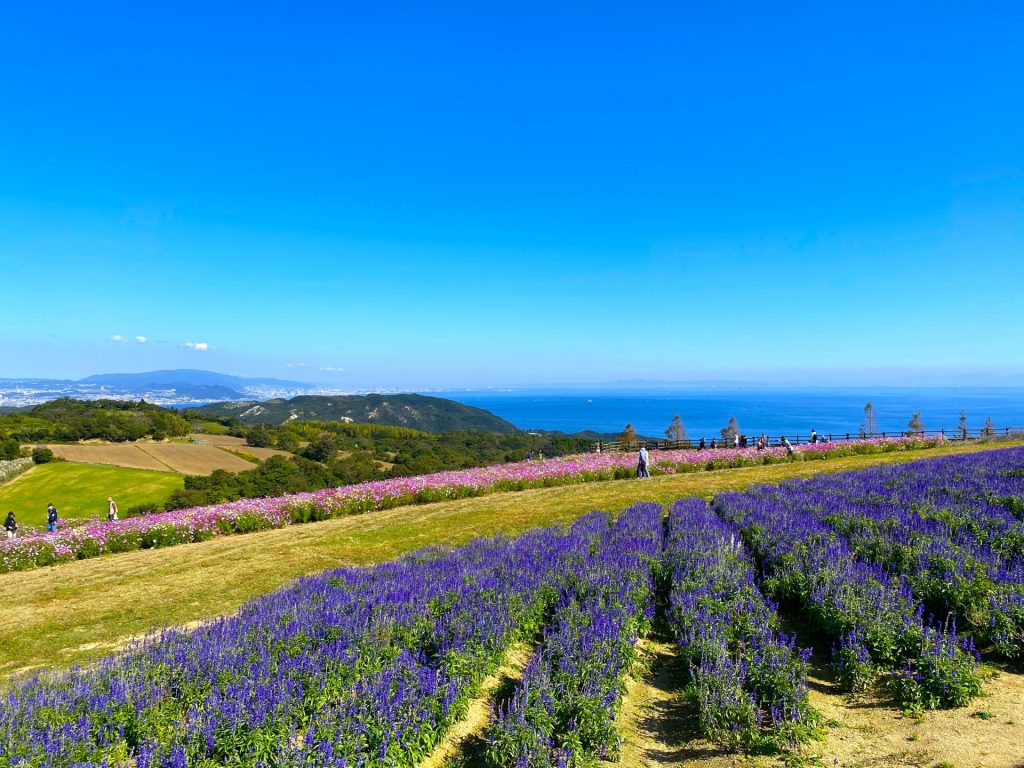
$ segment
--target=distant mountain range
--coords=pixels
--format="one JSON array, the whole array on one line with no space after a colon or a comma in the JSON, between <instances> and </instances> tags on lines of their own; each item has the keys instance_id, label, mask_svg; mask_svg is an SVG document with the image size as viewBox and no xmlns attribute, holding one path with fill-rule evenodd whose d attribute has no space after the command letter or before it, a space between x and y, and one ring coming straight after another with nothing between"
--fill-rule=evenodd
<instances>
[{"instance_id":1,"label":"distant mountain range","mask_svg":"<svg viewBox=\"0 0 1024 768\"><path fill-rule=\"evenodd\" d=\"M91 400L104 398L121 399L145 399L156 404L175 405L216 401L261 399L290 396L315 391L311 385L300 382L267 378L247 378L201 370L182 369L132 373L115 373L94 375L78 380L40 379L0 379L0 407L26 407L62 397Z\"/></svg>"},{"instance_id":2,"label":"distant mountain range","mask_svg":"<svg viewBox=\"0 0 1024 768\"><path fill-rule=\"evenodd\" d=\"M518 429L511 423L485 410L446 399L413 394L383 395L359 395L299 396L289 399L272 399L264 401L224 402L201 406L195 410L211 416L231 416L248 425L262 424L277 425L293 420L339 421L404 427L429 432L460 431L487 431L501 433L513 433Z\"/></svg>"},{"instance_id":3,"label":"distant mountain range","mask_svg":"<svg viewBox=\"0 0 1024 768\"><path fill-rule=\"evenodd\" d=\"M118 373L93 375L79 380L79 383L103 385L125 388L156 387L154 386L189 387L201 386L230 388L240 390L256 386L270 386L296 389L307 388L311 385L300 382L267 378L247 378L197 369L178 369L136 373Z\"/></svg>"}]
</instances>

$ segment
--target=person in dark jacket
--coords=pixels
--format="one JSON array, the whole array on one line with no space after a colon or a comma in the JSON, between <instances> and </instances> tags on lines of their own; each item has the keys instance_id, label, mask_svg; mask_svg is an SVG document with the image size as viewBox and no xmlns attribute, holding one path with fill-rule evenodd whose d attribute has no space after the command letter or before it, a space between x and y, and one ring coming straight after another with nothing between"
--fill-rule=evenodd
<instances>
[{"instance_id":1,"label":"person in dark jacket","mask_svg":"<svg viewBox=\"0 0 1024 768\"><path fill-rule=\"evenodd\" d=\"M5 520L4 527L7 537L12 539L16 534L17 528L18 528L13 510L9 512Z\"/></svg>"},{"instance_id":2,"label":"person in dark jacket","mask_svg":"<svg viewBox=\"0 0 1024 768\"><path fill-rule=\"evenodd\" d=\"M58 513L56 508L51 502L48 506L47 513L47 532L55 532L57 529Z\"/></svg>"}]
</instances>

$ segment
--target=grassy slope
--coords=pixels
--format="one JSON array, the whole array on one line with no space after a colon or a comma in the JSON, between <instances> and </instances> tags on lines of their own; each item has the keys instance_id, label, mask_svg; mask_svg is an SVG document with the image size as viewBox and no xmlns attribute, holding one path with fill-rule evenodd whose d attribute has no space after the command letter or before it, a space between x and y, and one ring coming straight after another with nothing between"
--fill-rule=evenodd
<instances>
[{"instance_id":1,"label":"grassy slope","mask_svg":"<svg viewBox=\"0 0 1024 768\"><path fill-rule=\"evenodd\" d=\"M436 542L462 544L473 537L498 532L515 533L540 525L569 521L593 509L617 510L642 499L666 503L687 495L710 496L721 490L741 489L752 483L910 460L991 447L970 445L914 452L875 455L659 477L643 481L611 481L500 494L427 505L416 506L165 549L139 551L0 576L0 674L35 666L58 666L88 661L123 643L125 638L161 626L182 624L234 611L245 601L279 587L304 574L339 565L376 563Z\"/></svg>"},{"instance_id":2,"label":"grassy slope","mask_svg":"<svg viewBox=\"0 0 1024 768\"><path fill-rule=\"evenodd\" d=\"M122 511L141 503L163 503L173 491L183 487L183 477L166 472L133 469L101 465L80 464L59 462L37 466L6 484L0 486L0 509L5 515L8 510L14 510L20 525L45 526L47 504L53 502L63 518L89 517L106 514L108 496L112 496Z\"/></svg>"}]
</instances>

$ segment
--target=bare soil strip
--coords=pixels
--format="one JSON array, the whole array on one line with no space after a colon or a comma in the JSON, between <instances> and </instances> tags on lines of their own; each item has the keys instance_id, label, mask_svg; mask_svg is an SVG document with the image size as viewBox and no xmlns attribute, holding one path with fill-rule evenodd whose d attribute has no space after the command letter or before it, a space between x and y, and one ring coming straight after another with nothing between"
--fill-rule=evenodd
<instances>
[{"instance_id":1,"label":"bare soil strip","mask_svg":"<svg viewBox=\"0 0 1024 768\"><path fill-rule=\"evenodd\" d=\"M681 687L686 675L674 643L662 638L648 638L638 644L640 656L626 683L627 688L619 718L619 726L624 738L619 759L614 765L618 768L646 768L689 765L734 765L737 756L699 737L694 712L682 693Z\"/></svg>"},{"instance_id":2,"label":"bare soil strip","mask_svg":"<svg viewBox=\"0 0 1024 768\"><path fill-rule=\"evenodd\" d=\"M937 766L944 762L958 768L1024 768L1024 676L1018 671L1000 671L984 684L985 695L964 708L930 712L920 718L904 716L895 701L882 689L860 696L843 695L836 688L829 668L814 658L809 681L811 685L811 702L825 717L838 723L821 746L812 745L807 751L821 755L826 765L863 768L894 768L898 766Z\"/></svg>"},{"instance_id":3,"label":"bare soil strip","mask_svg":"<svg viewBox=\"0 0 1024 768\"><path fill-rule=\"evenodd\" d=\"M640 644L641 660L629 682L619 722L624 736L623 750L615 768L661 768L665 766L722 768L738 766L778 767L796 765L848 768L935 768L943 764L959 768L1024 768L1024 675L1012 670L999 671L985 684L985 696L965 708L927 713L922 717L905 716L884 689L854 696L839 692L827 663L814 656L809 677L811 702L829 724L826 740L809 745L791 755L753 756L730 752L697 736L696 713L681 691L685 675L672 643L647 639Z\"/></svg>"}]
</instances>

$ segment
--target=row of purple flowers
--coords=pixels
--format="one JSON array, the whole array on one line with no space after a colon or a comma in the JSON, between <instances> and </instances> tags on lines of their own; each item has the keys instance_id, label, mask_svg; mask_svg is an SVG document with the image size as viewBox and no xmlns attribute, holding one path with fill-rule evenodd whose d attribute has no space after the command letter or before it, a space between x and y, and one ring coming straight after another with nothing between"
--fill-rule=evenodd
<instances>
[{"instance_id":1,"label":"row of purple flowers","mask_svg":"<svg viewBox=\"0 0 1024 768\"><path fill-rule=\"evenodd\" d=\"M551 623L544 630L543 637L511 699L496 708L486 735L488 762L499 768L574 768L594 765L597 759L612 759L618 755L622 737L615 722L623 691L623 679L635 659L637 639L646 634L655 611L655 568L661 557L662 542L661 505L644 502L622 512L610 528L606 516L596 513L580 520L578 527L591 533L591 550L573 564L573 576L563 580Z\"/></svg>"},{"instance_id":2,"label":"row of purple flowers","mask_svg":"<svg viewBox=\"0 0 1024 768\"><path fill-rule=\"evenodd\" d=\"M794 638L781 632L777 607L763 596L755 581L755 564L747 552L737 529L721 520L703 499L687 499L676 502L670 510L664 557L670 588L668 622L691 672L687 690L698 711L701 731L713 740L748 749L784 749L813 740L821 733L822 719L808 700L807 665L811 649L797 649Z\"/></svg>"},{"instance_id":3,"label":"row of purple flowers","mask_svg":"<svg viewBox=\"0 0 1024 768\"><path fill-rule=\"evenodd\" d=\"M71 561L105 554L204 541L220 535L244 533L413 504L444 501L496 492L634 477L636 458L632 454L594 453L367 482L317 491L270 498L250 499L135 517L117 521L95 521L65 525L54 533L32 532L14 539L0 540L0 573ZM822 443L797 446L791 455L784 448L650 451L652 474L671 474L859 454L926 448L941 444L942 438L910 438L877 438L845 443Z\"/></svg>"},{"instance_id":4,"label":"row of purple flowers","mask_svg":"<svg viewBox=\"0 0 1024 768\"><path fill-rule=\"evenodd\" d=\"M237 615L207 624L191 632L170 630L125 653L110 656L92 668L22 681L0 700L0 768L93 768L130 765L136 768L184 768L203 765L288 766L307 768L413 768L428 755L452 724L464 716L469 699L514 640L532 637L547 620L563 581L580 578L599 531L608 529L608 517L595 513L566 530L536 529L517 539L480 539L456 550L427 549L373 568L344 568L301 579L293 585L247 604Z\"/></svg>"},{"instance_id":5,"label":"row of purple flowers","mask_svg":"<svg viewBox=\"0 0 1024 768\"><path fill-rule=\"evenodd\" d=\"M760 497L780 500L791 509L807 513L842 535L857 556L901 576L929 615L958 624L1008 660L1024 660L1024 447L969 455L944 457L911 465L876 467L838 475L788 481L778 489L764 488L755 493Z\"/></svg>"},{"instance_id":6,"label":"row of purple flowers","mask_svg":"<svg viewBox=\"0 0 1024 768\"><path fill-rule=\"evenodd\" d=\"M863 686L884 675L905 708L916 709L963 706L981 693L981 680L973 638L958 636L955 621L936 623L926 612L903 573L891 570L858 554L848 540L822 518L832 511L842 515L843 509L837 499L821 498L819 508L811 509L803 501L798 483L774 487L765 486L742 493L720 493L713 502L720 517L736 525L764 570L764 591L776 601L794 606L803 612L810 625L835 644L840 679L851 689ZM910 472L925 472L933 462L916 462ZM830 479L837 484L845 483L850 473Z\"/></svg>"}]
</instances>

